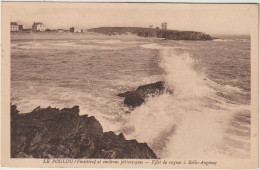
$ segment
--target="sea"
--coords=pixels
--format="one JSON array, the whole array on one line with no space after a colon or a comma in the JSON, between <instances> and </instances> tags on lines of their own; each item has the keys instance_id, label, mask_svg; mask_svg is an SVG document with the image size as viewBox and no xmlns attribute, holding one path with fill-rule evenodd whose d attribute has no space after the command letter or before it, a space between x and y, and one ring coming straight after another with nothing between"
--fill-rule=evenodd
<instances>
[{"instance_id":1,"label":"sea","mask_svg":"<svg viewBox=\"0 0 260 170\"><path fill-rule=\"evenodd\" d=\"M76 105L80 106L80 115L95 116L102 126L104 131L113 131L117 134L124 133L126 139L135 139L139 142L144 142L148 144L159 158L172 159L193 158L200 159L224 159L228 158L239 159L250 159L250 138L251 122L250 105L251 101L250 88L251 84L250 51L250 36L241 36L237 35L231 36L218 35L218 39L210 41L201 41L167 40L155 38L144 38L131 35L118 35L112 36L96 34L68 33L45 34L21 33L11 35L11 103L16 105L21 113L27 113L39 106L43 108L50 106L62 109L72 107ZM153 83L158 81L165 81L168 88L173 89L175 94L165 94L158 96L148 97L145 103L134 109L129 109L123 102L124 98L118 97L117 94L138 88L138 86Z\"/></svg>"}]
</instances>

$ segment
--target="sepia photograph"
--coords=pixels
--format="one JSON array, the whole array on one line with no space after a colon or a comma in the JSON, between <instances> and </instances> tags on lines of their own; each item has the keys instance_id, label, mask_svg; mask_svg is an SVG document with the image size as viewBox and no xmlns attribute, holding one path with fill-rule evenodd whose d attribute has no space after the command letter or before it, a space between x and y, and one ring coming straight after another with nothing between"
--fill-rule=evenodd
<instances>
[{"instance_id":1,"label":"sepia photograph","mask_svg":"<svg viewBox=\"0 0 260 170\"><path fill-rule=\"evenodd\" d=\"M178 168L182 167L213 168L257 168L258 164L258 15L258 4L185 4L163 3L52 3L30 2L2 2L2 9L2 111L2 143L2 163L9 166L34 167L95 167Z\"/></svg>"}]
</instances>

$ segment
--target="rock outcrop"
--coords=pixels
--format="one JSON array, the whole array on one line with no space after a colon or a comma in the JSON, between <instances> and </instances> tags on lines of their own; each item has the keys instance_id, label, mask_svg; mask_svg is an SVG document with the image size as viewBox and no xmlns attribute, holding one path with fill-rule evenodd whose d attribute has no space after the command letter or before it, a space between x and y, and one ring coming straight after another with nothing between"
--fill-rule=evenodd
<instances>
[{"instance_id":1,"label":"rock outcrop","mask_svg":"<svg viewBox=\"0 0 260 170\"><path fill-rule=\"evenodd\" d=\"M144 103L146 98L149 96L156 96L165 93L173 94L173 91L166 88L165 83L166 82L160 81L154 83L140 86L135 90L122 93L118 94L119 97L125 97L124 102L128 107L134 107L132 108L139 106L143 103Z\"/></svg>"},{"instance_id":2,"label":"rock outcrop","mask_svg":"<svg viewBox=\"0 0 260 170\"><path fill-rule=\"evenodd\" d=\"M16 158L91 158L118 159L155 159L156 157L155 153L150 149L146 143L139 143L135 140L126 140L123 134L116 135L114 132L103 132L103 128L99 122L95 117L86 115L79 116L79 107L75 106L72 108L65 108L60 110L56 108L47 107L43 109L39 107L33 110L32 112L24 114L20 114L15 105L11 105L11 157Z\"/></svg>"},{"instance_id":3,"label":"rock outcrop","mask_svg":"<svg viewBox=\"0 0 260 170\"><path fill-rule=\"evenodd\" d=\"M100 27L98 28L93 28L88 30L89 32L93 32L108 35L114 35L129 34L133 34L142 37L146 37L163 38L171 40L190 40L194 41L201 40L199 41L209 40L213 40L213 38L209 35L201 32L191 31L187 31L171 30L169 29L165 30L153 28L137 27Z\"/></svg>"},{"instance_id":4,"label":"rock outcrop","mask_svg":"<svg viewBox=\"0 0 260 170\"><path fill-rule=\"evenodd\" d=\"M209 35L204 33L192 31L174 31L169 30L165 31L158 31L156 34L158 38L163 38L171 40L213 40L213 38Z\"/></svg>"}]
</instances>

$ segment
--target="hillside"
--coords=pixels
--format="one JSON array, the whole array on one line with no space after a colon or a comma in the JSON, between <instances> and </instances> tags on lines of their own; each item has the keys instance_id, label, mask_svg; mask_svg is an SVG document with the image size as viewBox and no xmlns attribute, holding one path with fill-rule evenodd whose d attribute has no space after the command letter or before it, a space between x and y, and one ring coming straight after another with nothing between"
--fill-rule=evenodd
<instances>
[{"instance_id":1,"label":"hillside","mask_svg":"<svg viewBox=\"0 0 260 170\"><path fill-rule=\"evenodd\" d=\"M149 28L137 27L98 27L100 28L96 28L88 29L89 32L93 32L107 35L115 35L119 34L118 35L131 33L132 34L139 34L137 33L141 31L145 31L149 30Z\"/></svg>"},{"instance_id":2,"label":"hillside","mask_svg":"<svg viewBox=\"0 0 260 170\"><path fill-rule=\"evenodd\" d=\"M144 37L152 37L163 38L171 40L212 40L213 38L209 35L201 32L191 31L186 31L168 30L164 30L151 28L137 27L101 27L97 28L93 28L88 30L89 32L93 32L108 35L112 35L131 34L136 34L137 36Z\"/></svg>"}]
</instances>

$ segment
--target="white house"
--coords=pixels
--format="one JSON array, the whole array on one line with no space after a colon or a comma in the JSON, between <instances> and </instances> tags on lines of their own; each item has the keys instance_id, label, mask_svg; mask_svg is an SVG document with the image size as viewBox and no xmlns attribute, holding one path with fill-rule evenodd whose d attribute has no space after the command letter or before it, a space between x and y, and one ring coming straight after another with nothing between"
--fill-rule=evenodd
<instances>
[{"instance_id":1,"label":"white house","mask_svg":"<svg viewBox=\"0 0 260 170\"><path fill-rule=\"evenodd\" d=\"M46 28L44 24L40 22L34 22L34 24L32 26L32 31L45 31Z\"/></svg>"},{"instance_id":2,"label":"white house","mask_svg":"<svg viewBox=\"0 0 260 170\"><path fill-rule=\"evenodd\" d=\"M15 22L11 22L10 27L11 32L18 32L19 30L19 25Z\"/></svg>"}]
</instances>

